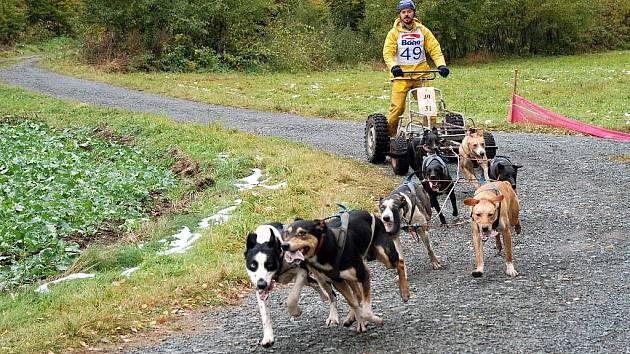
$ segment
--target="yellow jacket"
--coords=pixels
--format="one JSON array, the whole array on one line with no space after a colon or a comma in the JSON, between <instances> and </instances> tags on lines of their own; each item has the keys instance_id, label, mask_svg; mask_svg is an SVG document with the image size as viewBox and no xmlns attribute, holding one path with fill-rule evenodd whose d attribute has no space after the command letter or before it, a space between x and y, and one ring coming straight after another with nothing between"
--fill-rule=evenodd
<instances>
[{"instance_id":1,"label":"yellow jacket","mask_svg":"<svg viewBox=\"0 0 630 354\"><path fill-rule=\"evenodd\" d=\"M430 69L426 59L426 53L430 56L436 66L446 65L445 60L440 45L435 37L430 30L423 25L417 18L414 18L414 24L411 30L405 29L402 25L400 18L397 18L392 28L388 33L383 48L383 54L384 60L388 68L390 80L397 79L416 79L421 75L406 75L402 77L394 78L391 72L391 68L396 65L399 65L403 71L411 71L426 70ZM401 34L405 36L414 36L414 31L417 38L421 34L424 40L423 47L423 53L412 53L408 52L404 53L399 53L398 45ZM411 57L421 62L410 64L399 63L400 55L406 56L408 60L411 54L417 54L418 58Z\"/></svg>"}]
</instances>

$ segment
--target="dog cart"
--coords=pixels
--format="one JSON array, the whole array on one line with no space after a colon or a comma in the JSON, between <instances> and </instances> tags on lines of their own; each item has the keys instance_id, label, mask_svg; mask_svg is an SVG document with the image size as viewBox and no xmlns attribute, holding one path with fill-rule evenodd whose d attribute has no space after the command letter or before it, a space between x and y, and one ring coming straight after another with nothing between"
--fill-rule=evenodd
<instances>
[{"instance_id":1,"label":"dog cart","mask_svg":"<svg viewBox=\"0 0 630 354\"><path fill-rule=\"evenodd\" d=\"M390 163L395 174L400 175L406 175L410 166L417 172L421 168L422 158L427 152L422 143L423 137L431 132L437 135L437 152L451 161L457 161L458 148L465 136L467 130L474 127L474 121L470 120L472 127L467 127L467 122L462 113L448 110L441 89L430 86L411 89L407 95L407 110L399 121L396 136L390 139L387 127L387 118L381 113L372 114L367 118L364 139L366 156L368 161L375 164L385 162L387 156L390 156ZM497 147L493 135L487 131L483 133L486 146L486 153L489 159L493 158L496 154ZM435 79L438 70L433 69L424 71L407 71L404 75L417 74L427 74L417 80L424 81L431 81Z\"/></svg>"}]
</instances>

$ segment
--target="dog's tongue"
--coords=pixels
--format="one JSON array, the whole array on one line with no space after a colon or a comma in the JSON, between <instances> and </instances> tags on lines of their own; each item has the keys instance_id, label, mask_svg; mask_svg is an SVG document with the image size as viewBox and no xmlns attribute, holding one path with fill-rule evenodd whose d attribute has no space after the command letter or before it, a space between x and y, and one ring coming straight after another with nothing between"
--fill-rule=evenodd
<instances>
[{"instance_id":1,"label":"dog's tongue","mask_svg":"<svg viewBox=\"0 0 630 354\"><path fill-rule=\"evenodd\" d=\"M263 290L259 290L258 293L261 300L265 301L268 297L274 285L274 281L272 281L269 286L265 289Z\"/></svg>"},{"instance_id":2,"label":"dog's tongue","mask_svg":"<svg viewBox=\"0 0 630 354\"><path fill-rule=\"evenodd\" d=\"M481 235L482 241L486 241L491 237L495 236L498 234L497 231L493 230L488 230L490 231L482 231Z\"/></svg>"},{"instance_id":3,"label":"dog's tongue","mask_svg":"<svg viewBox=\"0 0 630 354\"><path fill-rule=\"evenodd\" d=\"M300 250L296 251L287 251L285 254L285 260L289 263L293 263L299 261L303 261L305 260L304 256Z\"/></svg>"},{"instance_id":4,"label":"dog's tongue","mask_svg":"<svg viewBox=\"0 0 630 354\"><path fill-rule=\"evenodd\" d=\"M392 232L394 228L394 224L391 222L384 222L384 227L385 225L386 232Z\"/></svg>"}]
</instances>

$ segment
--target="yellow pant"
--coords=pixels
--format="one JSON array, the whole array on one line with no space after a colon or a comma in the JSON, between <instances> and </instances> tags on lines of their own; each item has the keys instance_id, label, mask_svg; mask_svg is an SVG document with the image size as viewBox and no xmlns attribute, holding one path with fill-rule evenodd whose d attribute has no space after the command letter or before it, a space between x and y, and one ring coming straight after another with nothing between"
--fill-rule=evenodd
<instances>
[{"instance_id":1,"label":"yellow pant","mask_svg":"<svg viewBox=\"0 0 630 354\"><path fill-rule=\"evenodd\" d=\"M427 81L403 79L392 80L392 91L389 112L387 120L388 122L388 131L390 138L396 135L398 124L401 116L405 110L407 92L414 88L429 86Z\"/></svg>"}]
</instances>

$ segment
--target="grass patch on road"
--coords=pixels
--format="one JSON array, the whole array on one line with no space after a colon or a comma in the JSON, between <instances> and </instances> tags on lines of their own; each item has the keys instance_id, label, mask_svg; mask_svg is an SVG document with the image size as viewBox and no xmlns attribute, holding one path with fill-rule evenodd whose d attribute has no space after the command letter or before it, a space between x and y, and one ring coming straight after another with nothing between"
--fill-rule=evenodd
<instances>
[{"instance_id":1,"label":"grass patch on road","mask_svg":"<svg viewBox=\"0 0 630 354\"><path fill-rule=\"evenodd\" d=\"M451 66L452 74L449 78L436 80L435 86L442 89L449 109L460 111L477 122L493 129L522 130L527 128L507 123L506 118L511 97L513 69L520 69L519 93L528 99L559 113L584 122L612 129L630 131L626 114L630 114L630 51L614 51L605 53L566 56L500 60L490 63L465 65L455 64ZM201 74L153 73L111 73L104 67L91 67L77 63L71 51L62 51L42 63L45 67L64 74L105 82L120 86L208 103L339 119L364 121L368 114L376 112L385 113L389 105L390 85L384 70L377 70L367 67L341 71L290 73L205 73Z\"/></svg>"},{"instance_id":2,"label":"grass patch on road","mask_svg":"<svg viewBox=\"0 0 630 354\"><path fill-rule=\"evenodd\" d=\"M207 126L175 123L164 117L137 114L62 101L0 85L0 116L8 115L35 118L57 129L107 129L113 136L132 140L134 147L148 151L167 159L188 161L192 167L180 169L207 176L207 186L200 192L194 192L196 183L184 179L171 196L186 199L182 212L155 217L121 236L116 244L90 246L71 267L72 272L94 272L95 278L62 283L51 286L49 295L34 293L35 284L0 293L0 353L59 352L71 347L82 351L98 345L134 340L135 333L165 327L177 330L176 319L200 308L239 301L239 294L248 287L242 257L245 235L259 223L275 220L287 222L298 216L307 218L327 216L337 211L336 201L352 206L374 210L379 197L385 195L397 182L380 169L354 160L315 151L301 144L291 144L278 138L258 137L233 130L223 130L215 125ZM158 256L155 252L165 247L159 240L177 233L184 224L193 230L202 217L207 217L232 204L237 197L243 200L227 223L200 230L202 237L189 252L182 255ZM236 180L251 174L251 168L260 168L269 172L270 184L287 180L288 188L276 190L255 189L240 193L233 184ZM129 278L121 277L121 270L133 266L141 267Z\"/></svg>"}]
</instances>

